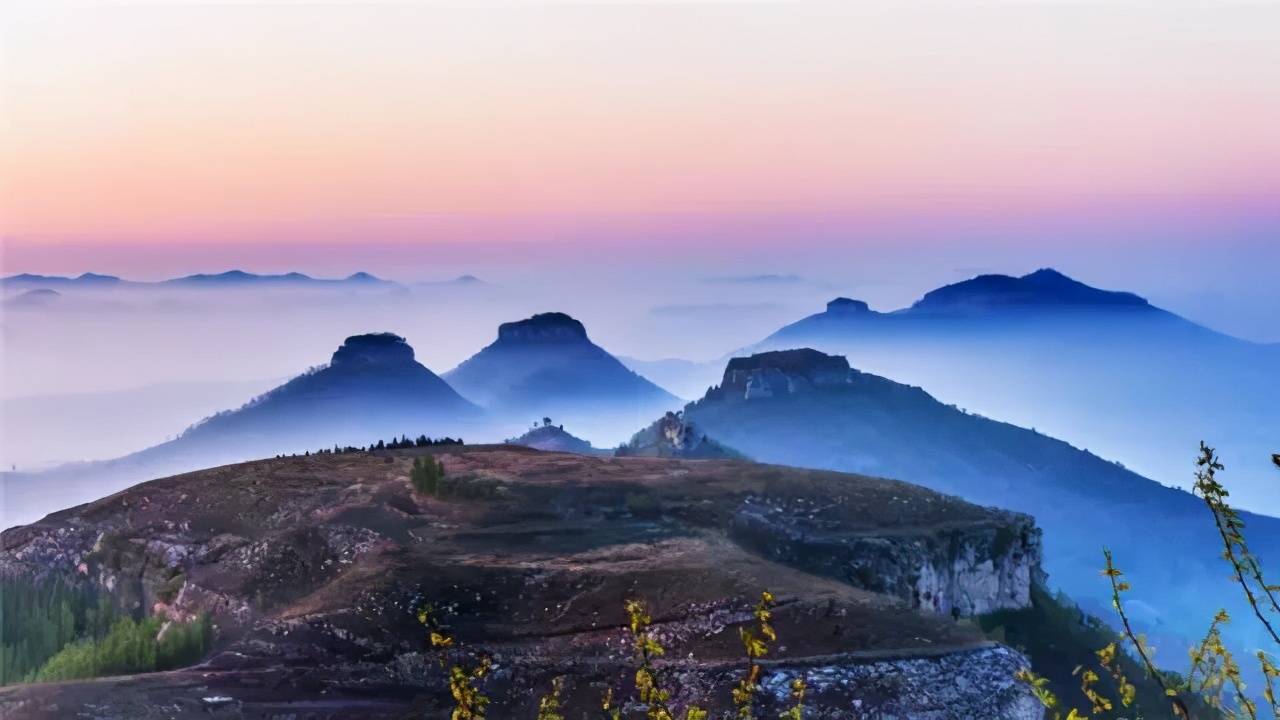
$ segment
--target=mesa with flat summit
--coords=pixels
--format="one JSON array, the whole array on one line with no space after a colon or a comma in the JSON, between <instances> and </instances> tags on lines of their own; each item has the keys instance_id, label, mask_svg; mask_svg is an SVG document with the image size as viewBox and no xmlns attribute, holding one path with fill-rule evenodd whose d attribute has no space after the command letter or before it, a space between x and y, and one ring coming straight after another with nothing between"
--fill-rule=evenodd
<instances>
[{"instance_id":1,"label":"mesa with flat summit","mask_svg":"<svg viewBox=\"0 0 1280 720\"><path fill-rule=\"evenodd\" d=\"M594 440L603 437L604 443L629 436L641 422L680 405L680 400L630 369L590 340L583 324L565 313L540 313L526 319L501 324L495 341L443 376L460 393L503 420L523 425L535 418L552 416L573 427L592 427Z\"/></svg>"},{"instance_id":2,"label":"mesa with flat summit","mask_svg":"<svg viewBox=\"0 0 1280 720\"><path fill-rule=\"evenodd\" d=\"M390 332L350 336L335 350L328 363L309 370L234 409L220 412L195 423L174 439L113 460L72 464L41 473L10 473L3 478L6 505L0 513L0 526L34 518L59 507L77 504L146 479L244 460L350 445L366 445L380 439L420 435L465 437L486 428L484 412L452 389L445 381L417 361L412 348L403 338Z\"/></svg>"},{"instance_id":3,"label":"mesa with flat summit","mask_svg":"<svg viewBox=\"0 0 1280 720\"><path fill-rule=\"evenodd\" d=\"M457 643L492 654L495 671L482 683L494 717L532 718L553 677L564 677L563 713L574 719L596 711L606 686L629 698L635 674L622 604L630 597L646 601L667 654L657 662L682 705L694 700L718 714L731 708L729 690L743 671L739 633L762 589L775 593L778 641L768 659L759 711L773 717L783 710L791 678L807 678L806 718L845 718L854 712L903 717L980 717L998 720L1039 720L1042 708L1013 674L1028 660L952 616L1026 607L1039 576L1039 533L1028 516L984 508L896 481L733 461L590 457L507 446L435 448L445 475L432 495L416 491L409 478L418 450L316 455L242 463L150 482L0 534L0 577L50 575L107 589L123 607L176 620L207 614L218 628L215 645L198 667L127 678L0 688L0 714L41 720L85 713L104 718L306 717L370 719L441 716L449 705L449 688L415 613L426 602L439 609Z\"/></svg>"}]
</instances>

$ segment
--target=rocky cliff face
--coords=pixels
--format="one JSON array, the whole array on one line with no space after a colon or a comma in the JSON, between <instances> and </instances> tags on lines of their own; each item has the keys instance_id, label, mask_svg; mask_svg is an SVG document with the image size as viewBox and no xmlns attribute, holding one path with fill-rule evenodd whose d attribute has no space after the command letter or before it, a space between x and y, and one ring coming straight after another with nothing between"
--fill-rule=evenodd
<instances>
[{"instance_id":1,"label":"rocky cliff face","mask_svg":"<svg viewBox=\"0 0 1280 720\"><path fill-rule=\"evenodd\" d=\"M564 313L552 312L537 314L525 320L504 323L499 326L498 337L499 342L515 343L540 342L587 342L587 334L585 328L581 322Z\"/></svg>"},{"instance_id":2,"label":"rocky cliff face","mask_svg":"<svg viewBox=\"0 0 1280 720\"><path fill-rule=\"evenodd\" d=\"M713 393L718 397L737 396L746 400L804 393L818 388L848 384L851 367L843 357L827 355L811 349L768 352L729 360L721 384Z\"/></svg>"},{"instance_id":3,"label":"rocky cliff face","mask_svg":"<svg viewBox=\"0 0 1280 720\"><path fill-rule=\"evenodd\" d=\"M44 719L86 712L97 718L234 717L396 718L442 712L449 693L414 612L426 600L447 611L451 632L462 642L493 654L497 669L485 685L496 717L532 717L538 696L555 676L566 675L566 717L579 717L596 706L603 686L629 695L630 662L621 603L630 596L648 600L679 704L696 698L717 712L729 708L728 689L742 670L737 632L760 590L769 588L779 599L775 622L780 638L766 670L764 716L782 711L784 683L801 673L812 683L805 717L1039 718L1038 708L1012 674L1026 659L988 641L947 613L1026 603L1017 586L1038 564L1038 536L1028 520L892 481L731 461L595 458L506 447L440 451L447 472L435 497L417 495L407 482L413 451L289 458L230 466L148 483L0 535L0 575L54 573L112 588L126 605L175 618L210 613L220 630L216 649L201 668L122 681L30 686L0 690L0 715Z\"/></svg>"},{"instance_id":4,"label":"rocky cliff face","mask_svg":"<svg viewBox=\"0 0 1280 720\"><path fill-rule=\"evenodd\" d=\"M829 301L826 305L826 313L838 315L852 315L869 314L872 312L865 301L851 299L844 297L840 297Z\"/></svg>"},{"instance_id":5,"label":"rocky cliff face","mask_svg":"<svg viewBox=\"0 0 1280 720\"><path fill-rule=\"evenodd\" d=\"M349 337L334 353L330 363L330 367L343 368L392 367L411 364L414 360L414 351L402 337L389 333L377 333Z\"/></svg>"},{"instance_id":6,"label":"rocky cliff face","mask_svg":"<svg viewBox=\"0 0 1280 720\"><path fill-rule=\"evenodd\" d=\"M874 591L903 599L913 607L932 612L966 616L1029 606L1032 583L1040 579L1040 534L1029 517L1010 517L1007 523L997 526L952 528L944 527L910 538L874 533L851 535L830 532L830 523L815 519L821 500L785 506L761 502L747 504L734 518L731 533L736 541L770 557Z\"/></svg>"}]
</instances>

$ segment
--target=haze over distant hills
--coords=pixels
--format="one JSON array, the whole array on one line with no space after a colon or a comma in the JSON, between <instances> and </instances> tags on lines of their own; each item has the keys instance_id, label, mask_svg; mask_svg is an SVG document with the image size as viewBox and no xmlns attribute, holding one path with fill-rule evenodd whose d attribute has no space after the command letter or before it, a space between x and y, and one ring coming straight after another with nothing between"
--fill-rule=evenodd
<instances>
[{"instance_id":1,"label":"haze over distant hills","mask_svg":"<svg viewBox=\"0 0 1280 720\"><path fill-rule=\"evenodd\" d=\"M38 514L52 510L55 496L67 497L75 504L147 478L238 461L350 444L365 444L402 435L464 436L485 426L484 412L451 389L441 378L416 361L413 350L401 337L388 333L351 336L334 352L329 364L312 369L233 410L222 411L195 424L174 439L114 460L67 465L41 474L7 474L5 481L6 504L0 526L31 517L33 507Z\"/></svg>"},{"instance_id":2,"label":"haze over distant hills","mask_svg":"<svg viewBox=\"0 0 1280 720\"><path fill-rule=\"evenodd\" d=\"M1218 445L1233 474L1233 497L1247 507L1280 514L1268 460L1280 434L1276 408L1280 406L1280 347L1241 340L1213 331L1153 305L1133 293L1097 289L1047 268L1023 276L983 275L930 291L907 308L879 313L860 300L841 296L828 302L825 310L795 322L734 354L807 347L846 356L860 369L924 388L945 402L1041 431L1117 460L1165 484L1188 484L1191 458L1200 439ZM664 361L653 366L667 385L686 395L715 382L724 363L690 364Z\"/></svg>"},{"instance_id":3,"label":"haze over distant hills","mask_svg":"<svg viewBox=\"0 0 1280 720\"><path fill-rule=\"evenodd\" d=\"M651 418L679 405L681 401L633 372L589 340L581 323L562 313L549 313L499 327L499 338L442 379L416 361L413 349L401 337L388 333L349 336L327 364L312 369L235 409L219 412L195 424L174 439L116 459L65 465L39 473L11 473L6 476L7 505L0 523L29 520L62 505L78 503L150 477L238 461L349 444L360 445L405 434L497 440L527 428L530 421L549 416L588 430L584 433L604 447L619 443Z\"/></svg>"},{"instance_id":4,"label":"haze over distant hills","mask_svg":"<svg viewBox=\"0 0 1280 720\"><path fill-rule=\"evenodd\" d=\"M573 427L591 427L593 441L610 444L629 436L635 427L658 413L679 406L680 400L626 367L606 351L591 342L582 323L563 313L540 313L522 321L503 323L499 328L497 340L443 376L459 392L504 421L522 426L534 419L548 415Z\"/></svg>"},{"instance_id":5,"label":"haze over distant hills","mask_svg":"<svg viewBox=\"0 0 1280 720\"><path fill-rule=\"evenodd\" d=\"M296 286L300 287L345 286L394 286L398 284L378 278L367 272L356 272L344 278L333 279L317 278L298 272L279 274L259 274L238 270L230 270L222 273L199 273L155 282L127 280L116 276L91 273L86 273L76 276L52 276L26 273L0 278L0 284L7 290L14 288L64 288L87 289L138 288L191 288Z\"/></svg>"},{"instance_id":6,"label":"haze over distant hills","mask_svg":"<svg viewBox=\"0 0 1280 720\"><path fill-rule=\"evenodd\" d=\"M1035 431L973 415L939 402L922 389L851 369L845 358L807 349L762 353L729 361L719 385L685 409L684 417L716 439L761 461L889 477L919 484L981 504L1003 507L1032 514L1045 532L1045 559L1051 582L1079 599L1090 598L1105 607L1110 589L1099 580L1103 542L1113 549L1134 588L1130 599L1150 609L1142 618L1154 631L1188 636L1201 631L1218 606L1235 598L1226 578L1214 525L1201 500L1184 491L1166 487L1086 451ZM1280 556L1280 519L1246 514L1251 549L1264 558ZM1187 448L1188 466L1196 448Z\"/></svg>"},{"instance_id":7,"label":"haze over distant hills","mask_svg":"<svg viewBox=\"0 0 1280 720\"><path fill-rule=\"evenodd\" d=\"M5 297L3 301L3 307L9 309L44 308L56 303L62 298L62 294L55 290L47 288L36 288L34 289L24 290L10 297Z\"/></svg>"}]
</instances>

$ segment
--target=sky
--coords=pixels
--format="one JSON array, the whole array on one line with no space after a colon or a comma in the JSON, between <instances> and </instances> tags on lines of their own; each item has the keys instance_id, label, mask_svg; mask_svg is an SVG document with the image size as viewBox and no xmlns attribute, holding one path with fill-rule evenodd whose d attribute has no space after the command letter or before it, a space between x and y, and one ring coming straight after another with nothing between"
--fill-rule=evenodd
<instances>
[{"instance_id":1,"label":"sky","mask_svg":"<svg viewBox=\"0 0 1280 720\"><path fill-rule=\"evenodd\" d=\"M346 274L358 264L403 279L423 279L463 270L502 277L592 268L731 273L781 269L863 289L873 303L897 304L972 269L1015 272L1053 264L1098 284L1139 291L1183 313L1249 339L1280 341L1280 322L1264 309L1280 301L1264 269L1280 256L1280 3L977 2L749 3L631 2L558 3L16 2L0 8L0 259L6 273L100 271L145 278L234 267Z\"/></svg>"}]
</instances>

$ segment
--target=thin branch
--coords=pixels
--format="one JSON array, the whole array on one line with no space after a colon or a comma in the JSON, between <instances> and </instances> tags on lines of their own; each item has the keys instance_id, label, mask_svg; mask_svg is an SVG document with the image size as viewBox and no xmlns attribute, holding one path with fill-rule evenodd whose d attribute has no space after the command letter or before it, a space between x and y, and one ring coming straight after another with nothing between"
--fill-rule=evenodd
<instances>
[{"instance_id":1,"label":"thin branch","mask_svg":"<svg viewBox=\"0 0 1280 720\"><path fill-rule=\"evenodd\" d=\"M1120 597L1121 592L1128 589L1128 585L1118 579L1123 573L1114 566L1112 555L1110 549L1103 549L1107 569L1103 570L1111 585L1113 606L1121 620L1123 633L1134 647L1141 662L1147 673L1170 699L1176 714L1185 719L1191 720L1191 716L1185 704L1174 689L1169 687L1162 674L1151 659L1144 643L1133 629Z\"/></svg>"}]
</instances>

